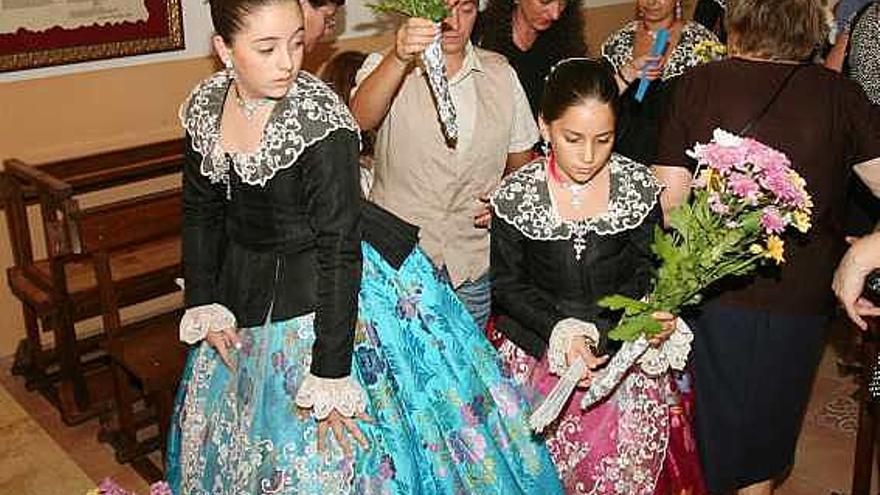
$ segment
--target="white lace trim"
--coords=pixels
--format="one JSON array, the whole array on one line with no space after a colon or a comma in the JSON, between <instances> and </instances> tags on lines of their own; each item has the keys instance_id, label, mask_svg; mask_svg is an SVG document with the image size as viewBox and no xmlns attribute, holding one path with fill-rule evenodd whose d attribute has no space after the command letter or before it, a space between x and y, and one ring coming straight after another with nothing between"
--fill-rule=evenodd
<instances>
[{"instance_id":1,"label":"white lace trim","mask_svg":"<svg viewBox=\"0 0 880 495\"><path fill-rule=\"evenodd\" d=\"M193 307L186 310L179 325L179 336L180 340L188 344L192 345L204 339L208 332L216 331L220 331L231 328L236 328L237 322L235 317L230 310L221 304L215 303L211 304Z\"/></svg>"},{"instance_id":2,"label":"white lace trim","mask_svg":"<svg viewBox=\"0 0 880 495\"><path fill-rule=\"evenodd\" d=\"M693 333L685 321L679 317L676 323L676 330L658 347L650 347L642 356L638 362L643 372L651 376L658 376L666 372L670 369L681 371L686 367L688 358L692 347Z\"/></svg>"},{"instance_id":3,"label":"white lace trim","mask_svg":"<svg viewBox=\"0 0 880 495\"><path fill-rule=\"evenodd\" d=\"M316 419L321 420L326 418L334 410L346 417L353 417L366 411L366 394L358 383L351 376L335 379L321 378L308 373L304 379L295 397L296 406L306 409L311 409L311 415Z\"/></svg>"},{"instance_id":4,"label":"white lace trim","mask_svg":"<svg viewBox=\"0 0 880 495\"><path fill-rule=\"evenodd\" d=\"M682 29L680 38L666 62L661 77L664 81L681 75L689 69L704 63L694 51L694 47L701 42L706 41L718 42L717 36L699 23L692 21L687 21ZM627 25L615 32L603 43L601 50L603 57L617 69L630 62L633 58L633 51L638 21L631 21Z\"/></svg>"},{"instance_id":5,"label":"white lace trim","mask_svg":"<svg viewBox=\"0 0 880 495\"><path fill-rule=\"evenodd\" d=\"M585 337L594 344L599 343L600 335L598 329L593 323L580 320L573 318L565 318L557 323L552 330L548 345L547 357L548 356L549 371L554 374L561 375L565 373L568 367L566 353L570 346L572 339L576 337Z\"/></svg>"},{"instance_id":6,"label":"white lace trim","mask_svg":"<svg viewBox=\"0 0 880 495\"><path fill-rule=\"evenodd\" d=\"M586 247L588 233L593 232L599 235L611 235L638 227L656 206L662 187L648 167L614 152L610 157L608 166L611 174L611 194L608 210L605 214L579 221L568 221L561 218L552 203L548 183L545 158L539 159L523 167L508 177L490 199L496 215L514 227L530 240L573 240L575 255L578 260Z\"/></svg>"},{"instance_id":7,"label":"white lace trim","mask_svg":"<svg viewBox=\"0 0 880 495\"><path fill-rule=\"evenodd\" d=\"M308 147L322 140L338 129L344 129L359 133L359 129L350 112L333 91L321 80L304 71L300 71L289 91L274 107L258 150L252 154L229 153L235 173L248 185L263 187L279 171L293 166ZM227 93L232 80L227 71L220 71L200 83L180 107L179 115L182 125L192 138L192 147L202 155L201 173L213 183L229 183L229 164L220 142L220 118Z\"/></svg>"}]
</instances>

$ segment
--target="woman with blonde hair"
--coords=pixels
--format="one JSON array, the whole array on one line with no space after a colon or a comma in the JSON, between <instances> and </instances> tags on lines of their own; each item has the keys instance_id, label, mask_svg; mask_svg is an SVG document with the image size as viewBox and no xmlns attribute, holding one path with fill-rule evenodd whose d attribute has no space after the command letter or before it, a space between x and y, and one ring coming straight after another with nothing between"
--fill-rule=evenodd
<instances>
[{"instance_id":1,"label":"woman with blonde hair","mask_svg":"<svg viewBox=\"0 0 880 495\"><path fill-rule=\"evenodd\" d=\"M786 263L724 285L702 307L694 329L694 361L697 433L707 486L712 493L770 494L774 483L792 464L801 422L821 353L833 300L830 288L834 266L843 250L842 220L848 175L858 174L875 195L880 195L880 109L872 106L856 83L811 62L812 53L827 39L827 13L823 0L738 0L729 2L726 21L730 59L693 69L680 80L662 122L655 172L667 187L661 197L665 211L687 200L694 165L685 152L697 142L709 142L716 127L756 139L786 154L797 172L805 178L814 203L811 234L786 240Z\"/></svg>"}]
</instances>

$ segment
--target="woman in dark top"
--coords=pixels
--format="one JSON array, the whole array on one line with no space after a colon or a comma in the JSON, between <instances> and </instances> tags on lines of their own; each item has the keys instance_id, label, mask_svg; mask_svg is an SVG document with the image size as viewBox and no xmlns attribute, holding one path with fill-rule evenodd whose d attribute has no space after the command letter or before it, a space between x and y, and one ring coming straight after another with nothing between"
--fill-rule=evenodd
<instances>
[{"instance_id":1,"label":"woman in dark top","mask_svg":"<svg viewBox=\"0 0 880 495\"><path fill-rule=\"evenodd\" d=\"M660 223L659 184L647 167L612 152L618 88L604 63L584 59L563 60L551 74L542 103L540 120L543 137L551 144L551 154L523 167L506 179L491 200L495 215L491 241L491 268L493 299L500 316L494 328L508 338L498 349L512 374L541 400L556 385L560 374L578 358L589 367L580 384L588 387L594 370L605 362L601 356L612 351L605 336L619 316L597 306L600 297L616 293L638 298L648 293L655 264L649 246L656 226ZM703 493L696 453L687 441L690 424L670 376L669 362L681 370L689 350L690 331L678 328L660 347L649 350L646 358L629 370L612 396L586 411L579 408L583 393L578 391L545 435L567 493L647 495L673 493ZM666 315L663 326L672 327L672 316Z\"/></svg>"},{"instance_id":2,"label":"woman in dark top","mask_svg":"<svg viewBox=\"0 0 880 495\"><path fill-rule=\"evenodd\" d=\"M749 487L751 493L772 493L772 482L792 464L801 419L824 340L824 331L831 308L831 276L844 238L841 229L847 178L854 172L864 179L876 195L880 188L880 109L873 107L856 84L820 66L807 63L813 51L825 39L826 23L821 0L740 0L729 5L728 20L730 60L697 67L681 78L661 126L661 139L655 172L667 186L662 196L665 211L687 199L693 164L685 152L698 142L708 142L715 127L747 135L785 153L805 181L815 203L810 234L787 240L786 263L748 278L735 280L718 289L720 293L703 307L695 329L694 354L698 437L709 490L720 493Z\"/></svg>"},{"instance_id":3,"label":"woman in dark top","mask_svg":"<svg viewBox=\"0 0 880 495\"><path fill-rule=\"evenodd\" d=\"M718 39L708 30L696 22L685 20L682 16L681 0L638 0L637 5L637 18L611 34L604 42L601 48L602 57L612 65L621 94L622 105L615 151L642 163L654 163L657 144L659 120L668 99L668 95L675 81L688 70L706 61L701 58L696 48L700 44L711 43L718 44ZM669 40L662 55L658 58L651 57L651 51L659 29L668 29ZM637 101L635 97L640 84L639 76L644 69L647 77L652 81L642 101Z\"/></svg>"},{"instance_id":4,"label":"woman in dark top","mask_svg":"<svg viewBox=\"0 0 880 495\"><path fill-rule=\"evenodd\" d=\"M726 42L727 36L724 22L727 0L698 0L694 11L693 20L699 23L716 34L721 41Z\"/></svg>"},{"instance_id":5,"label":"woman in dark top","mask_svg":"<svg viewBox=\"0 0 880 495\"><path fill-rule=\"evenodd\" d=\"M564 58L585 56L587 51L581 2L577 0L490 0L487 9L479 15L473 38L478 46L503 54L516 72L527 96L533 114L536 118L545 80L552 66Z\"/></svg>"},{"instance_id":6,"label":"woman in dark top","mask_svg":"<svg viewBox=\"0 0 880 495\"><path fill-rule=\"evenodd\" d=\"M198 84L180 110L187 136L183 180L183 256L186 311L180 325L182 339L193 344L171 422L166 475L174 493L182 495L420 493L559 493L561 488L547 450L530 433L525 420L525 403L512 380L503 377L492 348L449 286L418 247L418 230L359 198L357 164L357 126L347 108L326 84L300 69L303 50L302 14L297 0L212 0L215 48L227 67Z\"/></svg>"}]
</instances>

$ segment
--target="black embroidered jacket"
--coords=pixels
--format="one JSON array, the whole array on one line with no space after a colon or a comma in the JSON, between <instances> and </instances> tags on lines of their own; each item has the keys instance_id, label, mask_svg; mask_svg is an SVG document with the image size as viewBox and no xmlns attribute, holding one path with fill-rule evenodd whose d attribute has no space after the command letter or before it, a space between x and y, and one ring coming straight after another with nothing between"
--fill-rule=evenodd
<instances>
[{"instance_id":1,"label":"black embroidered jacket","mask_svg":"<svg viewBox=\"0 0 880 495\"><path fill-rule=\"evenodd\" d=\"M226 154L219 143L221 111L231 81L224 71L202 82L181 108L181 119L188 138L183 178L184 202L183 259L186 284L185 297L187 307L219 302L236 315L239 327L249 327L315 312L315 342L312 354L311 374L325 379L349 376L361 265L359 222L361 217L358 166L358 129L348 110L323 82L302 71L286 96L277 103L267 125L259 150L249 155Z\"/></svg>"},{"instance_id":2,"label":"black embroidered jacket","mask_svg":"<svg viewBox=\"0 0 880 495\"><path fill-rule=\"evenodd\" d=\"M554 326L563 319L571 317L596 324L603 336L600 346L605 347L604 336L619 316L600 309L595 302L603 296L618 293L636 298L644 296L648 291L654 267L650 246L655 228L663 220L658 198L661 187L647 167L614 153L608 165L611 175L611 195L607 214L576 222L561 220L553 204L543 160L533 162L509 176L492 198L495 216L492 224L491 267L493 305L500 316L497 326L511 341L531 355L542 357Z\"/></svg>"}]
</instances>

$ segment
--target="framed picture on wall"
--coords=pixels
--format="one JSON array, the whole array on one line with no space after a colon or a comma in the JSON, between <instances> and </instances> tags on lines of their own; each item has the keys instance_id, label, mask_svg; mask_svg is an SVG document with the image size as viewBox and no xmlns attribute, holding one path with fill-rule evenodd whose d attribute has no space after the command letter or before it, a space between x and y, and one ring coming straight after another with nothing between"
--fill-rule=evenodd
<instances>
[{"instance_id":1,"label":"framed picture on wall","mask_svg":"<svg viewBox=\"0 0 880 495\"><path fill-rule=\"evenodd\" d=\"M0 72L5 72L104 59L183 49L184 41L182 14L180 0L0 0Z\"/></svg>"}]
</instances>

